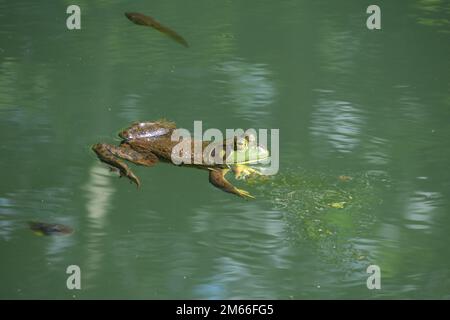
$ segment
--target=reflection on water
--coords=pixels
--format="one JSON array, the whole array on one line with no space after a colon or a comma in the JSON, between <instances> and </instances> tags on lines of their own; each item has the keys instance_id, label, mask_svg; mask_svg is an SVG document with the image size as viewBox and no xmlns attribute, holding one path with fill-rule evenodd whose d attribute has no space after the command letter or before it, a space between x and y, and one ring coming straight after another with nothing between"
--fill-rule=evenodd
<instances>
[{"instance_id":1,"label":"reflection on water","mask_svg":"<svg viewBox=\"0 0 450 320\"><path fill-rule=\"evenodd\" d=\"M371 137L366 143L365 147L366 151L365 151L363 156L364 160L366 160L368 164L379 166L385 166L390 162L390 157L388 152L389 140L379 137Z\"/></svg>"},{"instance_id":2,"label":"reflection on water","mask_svg":"<svg viewBox=\"0 0 450 320\"><path fill-rule=\"evenodd\" d=\"M108 169L97 163L90 169L89 180L84 188L86 192L87 201L86 206L90 227L101 229L104 227L106 215L110 205L110 200L114 193L114 189L112 188L108 174Z\"/></svg>"},{"instance_id":3,"label":"reflection on water","mask_svg":"<svg viewBox=\"0 0 450 320\"><path fill-rule=\"evenodd\" d=\"M441 195L436 192L432 192L416 191L413 195L409 197L404 213L407 221L406 227L411 229L418 230L425 230L430 229L433 223L433 218L435 209L439 206Z\"/></svg>"},{"instance_id":4,"label":"reflection on water","mask_svg":"<svg viewBox=\"0 0 450 320\"><path fill-rule=\"evenodd\" d=\"M289 255L289 250L286 246L285 229L285 222L282 215L279 211L262 211L257 204L250 204L243 206L235 204L230 204L227 209L225 214L219 215L212 215L214 208L210 206L199 208L191 220L193 235L198 243L209 256L210 271L204 276L206 280L193 288L196 295L200 298L211 298L210 294L217 298L246 298L241 292L252 292L252 298L266 298L276 295L271 290L269 283L262 275L268 273L290 268ZM258 255L257 261L253 258Z\"/></svg>"},{"instance_id":5,"label":"reflection on water","mask_svg":"<svg viewBox=\"0 0 450 320\"><path fill-rule=\"evenodd\" d=\"M266 65L260 64L251 64L242 60L235 60L223 63L217 67L217 71L226 75L226 80L214 80L218 83L224 86L229 94L223 97L227 103L231 103L235 105L237 114L247 119L254 120L270 114L270 108L276 97L276 88L274 83L270 79L271 74Z\"/></svg>"},{"instance_id":6,"label":"reflection on water","mask_svg":"<svg viewBox=\"0 0 450 320\"><path fill-rule=\"evenodd\" d=\"M18 66L17 65L17 59L10 57L5 57L0 65L0 71L2 75L0 78L0 96L2 97L2 101L0 103L0 110L6 107L9 107L15 104L16 97L14 95L14 89L13 91L15 81L17 81L17 75L16 71Z\"/></svg>"},{"instance_id":7,"label":"reflection on water","mask_svg":"<svg viewBox=\"0 0 450 320\"><path fill-rule=\"evenodd\" d=\"M323 68L329 71L336 72L336 74L348 74L354 71L355 59L360 50L359 39L350 31L333 30L335 26L328 26L327 24L323 24L324 32L325 36L324 41L320 42L318 50L323 57L323 60L327 63L322 66Z\"/></svg>"},{"instance_id":8,"label":"reflection on water","mask_svg":"<svg viewBox=\"0 0 450 320\"><path fill-rule=\"evenodd\" d=\"M143 116L139 110L140 110L139 106L141 102L142 99L143 98L136 94L129 94L123 98L123 102L120 105L120 114L130 123L135 121L138 119L142 119Z\"/></svg>"},{"instance_id":9,"label":"reflection on water","mask_svg":"<svg viewBox=\"0 0 450 320\"><path fill-rule=\"evenodd\" d=\"M86 205L88 229L82 231L86 238L87 245L84 259L85 259L83 271L83 275L89 284L96 283L93 280L101 269L103 264L103 260L105 253L105 244L106 234L105 226L108 212L111 205L111 198L115 191L112 187L110 178L107 176L108 170L106 167L96 162L91 168L89 174L89 179L84 188L87 200Z\"/></svg>"},{"instance_id":10,"label":"reflection on water","mask_svg":"<svg viewBox=\"0 0 450 320\"><path fill-rule=\"evenodd\" d=\"M450 5L448 1L442 0L420 0L413 4L415 8L418 9L419 13L415 13L414 15L418 23L425 26L430 27L436 28L438 32L446 33L450 33L450 18L449 20Z\"/></svg>"},{"instance_id":11,"label":"reflection on water","mask_svg":"<svg viewBox=\"0 0 450 320\"><path fill-rule=\"evenodd\" d=\"M65 252L76 244L75 238L71 236L63 236L59 237L50 237L47 247L46 254L46 258L49 264L56 264L60 262L64 261L64 252ZM59 219L67 225L74 225L74 219Z\"/></svg>"},{"instance_id":12,"label":"reflection on water","mask_svg":"<svg viewBox=\"0 0 450 320\"><path fill-rule=\"evenodd\" d=\"M320 90L319 97L315 105L312 115L310 130L315 144L321 153L327 152L327 150L336 151L344 153L348 153L354 151L360 144L360 139L366 121L364 113L356 106L350 102L330 99L334 92Z\"/></svg>"},{"instance_id":13,"label":"reflection on water","mask_svg":"<svg viewBox=\"0 0 450 320\"><path fill-rule=\"evenodd\" d=\"M0 237L5 241L7 241L11 239L11 234L14 230L14 218L15 217L11 216L15 214L15 206L10 199L6 198L0 198Z\"/></svg>"}]
</instances>

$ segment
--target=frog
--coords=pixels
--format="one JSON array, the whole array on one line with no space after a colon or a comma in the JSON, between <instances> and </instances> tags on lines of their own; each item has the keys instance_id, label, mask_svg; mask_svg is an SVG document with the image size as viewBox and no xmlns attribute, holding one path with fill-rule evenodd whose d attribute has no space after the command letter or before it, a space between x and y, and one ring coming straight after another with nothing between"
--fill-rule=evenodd
<instances>
[{"instance_id":1,"label":"frog","mask_svg":"<svg viewBox=\"0 0 450 320\"><path fill-rule=\"evenodd\" d=\"M73 233L73 229L70 227L65 225L59 224L40 222L34 221L30 221L29 223L28 221L29 228L37 235L41 236L46 235L44 236L61 235L69 235Z\"/></svg>"},{"instance_id":2,"label":"frog","mask_svg":"<svg viewBox=\"0 0 450 320\"><path fill-rule=\"evenodd\" d=\"M225 192L233 194L246 199L254 199L255 197L245 190L236 187L227 180L225 176L231 170L237 180L247 179L252 176L259 176L263 174L252 166L270 158L270 153L264 145L256 143L256 138L253 134L238 135L219 141L201 141L193 139L189 140L191 151L188 155L190 161L175 161L173 157L173 151L180 141L172 138L172 135L177 128L174 122L164 119L153 121L134 122L128 127L119 132L118 135L121 140L118 146L105 143L95 143L92 148L99 160L119 172L120 177L126 177L139 188L141 184L140 180L129 167L125 161L141 166L152 167L161 162L184 167L192 167L209 171L209 182L215 187ZM201 144L200 152L193 146ZM220 158L224 161L215 161Z\"/></svg>"}]
</instances>

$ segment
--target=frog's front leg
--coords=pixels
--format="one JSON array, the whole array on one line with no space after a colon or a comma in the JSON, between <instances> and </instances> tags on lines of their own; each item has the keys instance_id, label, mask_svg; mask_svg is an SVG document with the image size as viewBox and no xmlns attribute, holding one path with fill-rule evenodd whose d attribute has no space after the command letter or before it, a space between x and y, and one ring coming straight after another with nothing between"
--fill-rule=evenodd
<instances>
[{"instance_id":1,"label":"frog's front leg","mask_svg":"<svg viewBox=\"0 0 450 320\"><path fill-rule=\"evenodd\" d=\"M129 148L127 145L122 145L118 147L113 145L100 143L92 146L92 150L96 153L98 157L101 161L118 169L119 169L121 176L125 176L133 182L139 187L140 183L139 179L137 177L125 163L121 159L128 160L138 164L150 166L157 162L157 158L155 159L150 156L146 157Z\"/></svg>"},{"instance_id":2,"label":"frog's front leg","mask_svg":"<svg viewBox=\"0 0 450 320\"><path fill-rule=\"evenodd\" d=\"M230 183L226 180L225 175L229 170L230 169L210 169L209 174L209 179L210 183L226 192L235 194L241 197L246 198L250 198L254 199L254 197L248 192L244 190L236 188Z\"/></svg>"},{"instance_id":3,"label":"frog's front leg","mask_svg":"<svg viewBox=\"0 0 450 320\"><path fill-rule=\"evenodd\" d=\"M237 180L244 179L251 175L261 175L261 172L246 165L241 164L237 164L232 166L231 167L235 175L235 177Z\"/></svg>"}]
</instances>

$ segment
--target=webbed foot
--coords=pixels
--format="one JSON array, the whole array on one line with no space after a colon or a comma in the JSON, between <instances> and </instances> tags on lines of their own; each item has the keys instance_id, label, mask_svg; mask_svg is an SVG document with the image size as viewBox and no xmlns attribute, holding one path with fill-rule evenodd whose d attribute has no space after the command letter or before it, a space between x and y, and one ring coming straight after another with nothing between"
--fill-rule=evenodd
<instances>
[{"instance_id":1,"label":"webbed foot","mask_svg":"<svg viewBox=\"0 0 450 320\"><path fill-rule=\"evenodd\" d=\"M249 176L253 175L257 175L259 176L263 174L259 171L255 169L245 165L234 165L232 168L233 171L235 175L235 179L239 180L248 178Z\"/></svg>"},{"instance_id":2,"label":"webbed foot","mask_svg":"<svg viewBox=\"0 0 450 320\"><path fill-rule=\"evenodd\" d=\"M240 189L239 189L234 186L229 182L226 180L225 175L229 170L230 169L210 169L209 175L209 179L210 183L214 185L216 187L226 192L235 194L243 198L250 199L254 199L254 197L247 191Z\"/></svg>"},{"instance_id":3,"label":"webbed foot","mask_svg":"<svg viewBox=\"0 0 450 320\"><path fill-rule=\"evenodd\" d=\"M121 170L119 176L120 178L124 176L128 178L133 184L134 182L139 189L140 185L140 181L138 177L128 168L128 169L125 173L122 171Z\"/></svg>"},{"instance_id":4,"label":"webbed foot","mask_svg":"<svg viewBox=\"0 0 450 320\"><path fill-rule=\"evenodd\" d=\"M116 156L114 150L121 147L111 146L113 145L103 144L99 143L92 146L92 150L98 155L99 160L119 170L120 177L125 176L138 187L140 186L140 182L137 177L125 163Z\"/></svg>"},{"instance_id":5,"label":"webbed foot","mask_svg":"<svg viewBox=\"0 0 450 320\"><path fill-rule=\"evenodd\" d=\"M235 190L236 194L240 196L240 197L252 199L255 199L255 197L251 195L248 191L241 189L235 188Z\"/></svg>"}]
</instances>

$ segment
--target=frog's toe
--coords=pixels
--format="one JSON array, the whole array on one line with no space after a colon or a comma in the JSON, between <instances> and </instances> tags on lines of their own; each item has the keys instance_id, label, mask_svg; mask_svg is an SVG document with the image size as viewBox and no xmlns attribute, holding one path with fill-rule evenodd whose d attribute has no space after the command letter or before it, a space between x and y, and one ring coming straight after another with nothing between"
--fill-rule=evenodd
<instances>
[{"instance_id":1,"label":"frog's toe","mask_svg":"<svg viewBox=\"0 0 450 320\"><path fill-rule=\"evenodd\" d=\"M235 179L240 180L244 180L254 175L261 175L261 174L258 170L248 167L244 167L246 168L240 168L235 170Z\"/></svg>"},{"instance_id":2,"label":"frog's toe","mask_svg":"<svg viewBox=\"0 0 450 320\"><path fill-rule=\"evenodd\" d=\"M258 170L253 168L248 168L249 174L252 175L256 175L260 176L262 175L261 171Z\"/></svg>"},{"instance_id":3,"label":"frog's toe","mask_svg":"<svg viewBox=\"0 0 450 320\"><path fill-rule=\"evenodd\" d=\"M140 187L140 181L138 177L130 170L128 170L125 172L121 171L120 173L120 177L125 176L131 181L129 182L135 183L138 188Z\"/></svg>"},{"instance_id":4,"label":"frog's toe","mask_svg":"<svg viewBox=\"0 0 450 320\"><path fill-rule=\"evenodd\" d=\"M245 180L248 176L249 175L243 172L240 172L235 174L235 179L238 180Z\"/></svg>"},{"instance_id":5,"label":"frog's toe","mask_svg":"<svg viewBox=\"0 0 450 320\"><path fill-rule=\"evenodd\" d=\"M235 191L236 191L235 193L239 196L246 199L255 199L255 197L251 195L248 191L241 189L236 188Z\"/></svg>"},{"instance_id":6,"label":"frog's toe","mask_svg":"<svg viewBox=\"0 0 450 320\"><path fill-rule=\"evenodd\" d=\"M132 182L136 184L137 188L141 187L140 186L140 181L137 177L133 175L133 177L129 177L129 178Z\"/></svg>"}]
</instances>

